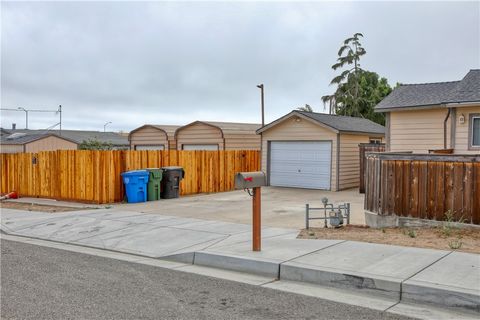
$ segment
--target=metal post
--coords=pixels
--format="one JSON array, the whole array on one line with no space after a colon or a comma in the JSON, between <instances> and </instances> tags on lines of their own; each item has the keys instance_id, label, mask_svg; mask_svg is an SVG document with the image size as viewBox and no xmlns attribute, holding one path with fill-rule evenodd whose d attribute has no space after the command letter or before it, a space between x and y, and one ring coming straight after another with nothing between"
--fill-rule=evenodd
<instances>
[{"instance_id":1,"label":"metal post","mask_svg":"<svg viewBox=\"0 0 480 320\"><path fill-rule=\"evenodd\" d=\"M346 203L347 209L347 224L350 224L350 203Z\"/></svg>"},{"instance_id":2,"label":"metal post","mask_svg":"<svg viewBox=\"0 0 480 320\"><path fill-rule=\"evenodd\" d=\"M309 204L306 204L306 229L309 229Z\"/></svg>"},{"instance_id":3,"label":"metal post","mask_svg":"<svg viewBox=\"0 0 480 320\"><path fill-rule=\"evenodd\" d=\"M324 228L328 228L327 221L327 204L324 203Z\"/></svg>"},{"instance_id":4,"label":"metal post","mask_svg":"<svg viewBox=\"0 0 480 320\"><path fill-rule=\"evenodd\" d=\"M112 123L110 120L108 123L107 121L104 125L104 132L106 132L106 127L107 125Z\"/></svg>"},{"instance_id":5,"label":"metal post","mask_svg":"<svg viewBox=\"0 0 480 320\"><path fill-rule=\"evenodd\" d=\"M253 187L253 197L252 201L253 205L253 231L252 235L253 239L253 251L261 251L261 187Z\"/></svg>"},{"instance_id":6,"label":"metal post","mask_svg":"<svg viewBox=\"0 0 480 320\"><path fill-rule=\"evenodd\" d=\"M25 112L25 129L28 129L28 111L30 111L26 109L23 107L18 107L17 109Z\"/></svg>"},{"instance_id":7,"label":"metal post","mask_svg":"<svg viewBox=\"0 0 480 320\"><path fill-rule=\"evenodd\" d=\"M63 106L59 105L59 109L58 109L60 121L60 136L62 133L62 107Z\"/></svg>"},{"instance_id":8,"label":"metal post","mask_svg":"<svg viewBox=\"0 0 480 320\"><path fill-rule=\"evenodd\" d=\"M261 84L256 86L261 89L261 107L262 123L262 128L265 124L264 117L264 84Z\"/></svg>"}]
</instances>

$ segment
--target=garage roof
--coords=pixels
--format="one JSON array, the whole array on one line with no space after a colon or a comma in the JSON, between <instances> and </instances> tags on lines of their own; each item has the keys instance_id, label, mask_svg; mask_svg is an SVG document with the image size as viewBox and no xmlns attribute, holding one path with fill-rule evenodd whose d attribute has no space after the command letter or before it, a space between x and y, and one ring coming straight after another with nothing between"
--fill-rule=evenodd
<instances>
[{"instance_id":1,"label":"garage roof","mask_svg":"<svg viewBox=\"0 0 480 320\"><path fill-rule=\"evenodd\" d=\"M101 142L109 143L115 146L128 146L129 144L127 138L115 132L83 131L85 130L43 130L21 129L17 129L13 130L6 130L12 133L24 133L29 136L36 135L47 135L51 134L73 142L79 144L84 141L93 140L97 140Z\"/></svg>"},{"instance_id":2,"label":"garage roof","mask_svg":"<svg viewBox=\"0 0 480 320\"><path fill-rule=\"evenodd\" d=\"M292 117L296 116L313 122L339 133L362 133L384 135L385 133L385 127L370 120L363 118L317 113L295 110L257 130L257 133L261 133L282 122Z\"/></svg>"},{"instance_id":3,"label":"garage roof","mask_svg":"<svg viewBox=\"0 0 480 320\"><path fill-rule=\"evenodd\" d=\"M34 134L16 132L9 135L5 135L1 137L1 144L4 145L22 145L38 140L52 136L61 139L75 143L77 143L78 142L72 140L52 133L44 134L32 133Z\"/></svg>"}]
</instances>

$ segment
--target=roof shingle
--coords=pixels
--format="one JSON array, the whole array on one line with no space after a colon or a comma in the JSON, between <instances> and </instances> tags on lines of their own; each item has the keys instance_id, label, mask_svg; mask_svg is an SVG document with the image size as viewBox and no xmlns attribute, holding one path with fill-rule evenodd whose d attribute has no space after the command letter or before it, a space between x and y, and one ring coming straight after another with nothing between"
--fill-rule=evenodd
<instances>
[{"instance_id":1,"label":"roof shingle","mask_svg":"<svg viewBox=\"0 0 480 320\"><path fill-rule=\"evenodd\" d=\"M356 117L345 116L308 112L295 110L283 117L274 121L259 129L257 133L262 132L290 117L293 115L298 114L318 122L331 128L336 131L346 133L362 133L384 135L385 133L385 127L368 119Z\"/></svg>"},{"instance_id":2,"label":"roof shingle","mask_svg":"<svg viewBox=\"0 0 480 320\"><path fill-rule=\"evenodd\" d=\"M395 89L375 107L375 111L381 111L399 108L431 106L452 103L476 102L480 102L480 69L470 70L462 80L457 81L419 84L409 84L401 85Z\"/></svg>"}]
</instances>

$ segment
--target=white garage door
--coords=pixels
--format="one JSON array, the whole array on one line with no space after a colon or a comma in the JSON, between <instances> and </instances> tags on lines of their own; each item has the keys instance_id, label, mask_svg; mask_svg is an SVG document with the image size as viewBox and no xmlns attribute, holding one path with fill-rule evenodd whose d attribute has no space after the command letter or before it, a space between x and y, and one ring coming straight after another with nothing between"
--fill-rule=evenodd
<instances>
[{"instance_id":1,"label":"white garage door","mask_svg":"<svg viewBox=\"0 0 480 320\"><path fill-rule=\"evenodd\" d=\"M331 142L318 142L302 141L300 142L271 142L270 147L270 185L274 186L293 187L317 189L330 189L331 161Z\"/></svg>"},{"instance_id":2,"label":"white garage door","mask_svg":"<svg viewBox=\"0 0 480 320\"><path fill-rule=\"evenodd\" d=\"M135 150L164 150L164 145L135 145Z\"/></svg>"},{"instance_id":3,"label":"white garage door","mask_svg":"<svg viewBox=\"0 0 480 320\"><path fill-rule=\"evenodd\" d=\"M182 148L184 149L182 150L218 150L218 145L214 144L197 145L191 144L183 144Z\"/></svg>"}]
</instances>

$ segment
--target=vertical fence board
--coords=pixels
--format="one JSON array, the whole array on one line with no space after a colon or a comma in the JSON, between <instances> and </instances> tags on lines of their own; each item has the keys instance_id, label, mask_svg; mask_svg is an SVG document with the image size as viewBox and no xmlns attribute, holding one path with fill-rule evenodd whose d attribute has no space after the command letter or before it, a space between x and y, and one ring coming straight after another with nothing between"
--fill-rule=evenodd
<instances>
[{"instance_id":1,"label":"vertical fence board","mask_svg":"<svg viewBox=\"0 0 480 320\"><path fill-rule=\"evenodd\" d=\"M121 172L151 167L174 166L180 166L184 168L186 174L185 178L181 183L181 195L200 193L217 192L233 190L234 186L234 174L239 171L260 171L259 151L178 151L174 150L160 151L97 151L75 150L59 150L50 152L9 154L0 154L0 169L1 175L0 192L4 193L12 191L16 191L22 196L42 197L98 203L109 203L124 200L124 188L121 176Z\"/></svg>"},{"instance_id":2,"label":"vertical fence board","mask_svg":"<svg viewBox=\"0 0 480 320\"><path fill-rule=\"evenodd\" d=\"M480 164L477 156L443 156L432 157L424 155L388 154L367 154L365 161L365 209L381 215L391 215L406 216L434 220L446 220L445 212L451 210L456 221L463 221L469 223L480 224Z\"/></svg>"},{"instance_id":3,"label":"vertical fence board","mask_svg":"<svg viewBox=\"0 0 480 320\"><path fill-rule=\"evenodd\" d=\"M472 176L473 176L472 208L472 219L471 217L472 222L476 224L480 224L480 163L476 162L477 163L473 163L473 172Z\"/></svg>"},{"instance_id":4,"label":"vertical fence board","mask_svg":"<svg viewBox=\"0 0 480 320\"><path fill-rule=\"evenodd\" d=\"M426 217L428 219L432 219L432 220L436 218L435 214L436 196L436 189L437 183L436 185L437 174L436 170L437 166L434 162L428 162L427 167L427 179L428 179L426 191L427 193L427 197L426 202L427 200Z\"/></svg>"}]
</instances>

